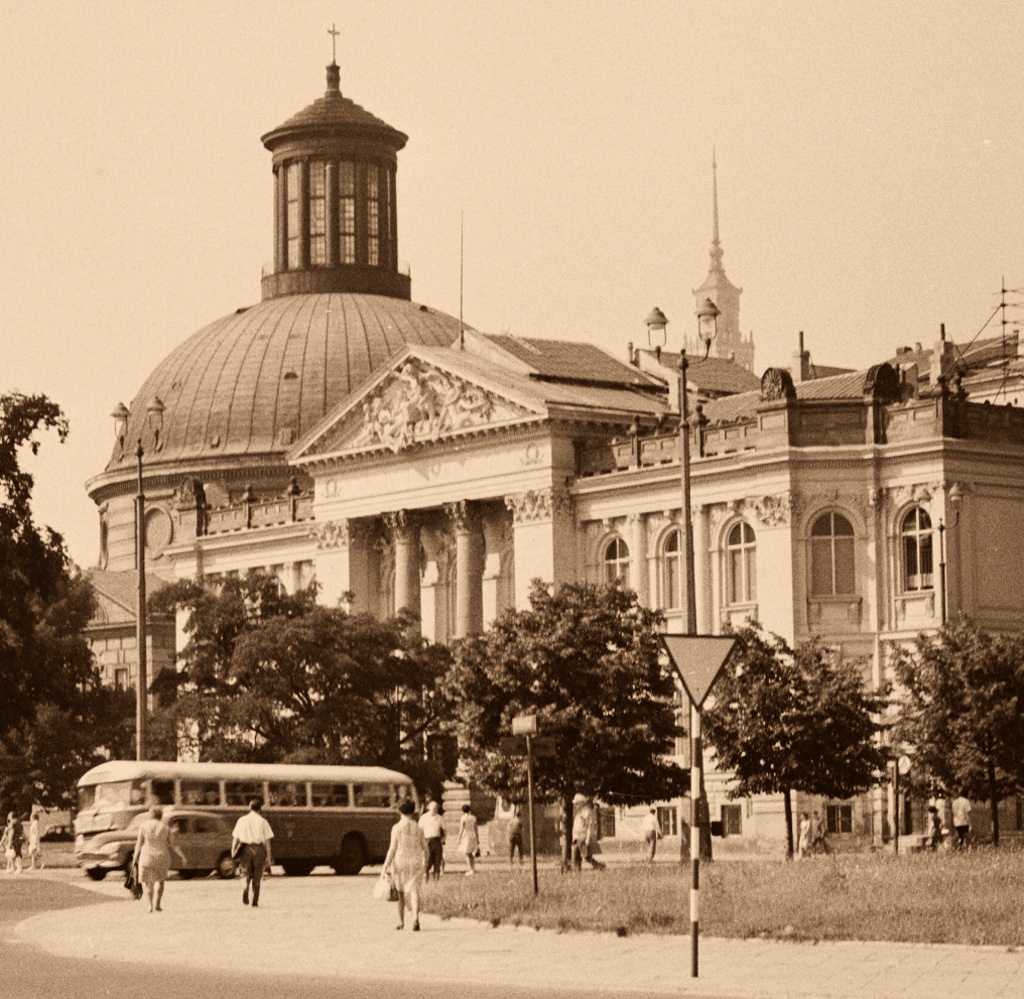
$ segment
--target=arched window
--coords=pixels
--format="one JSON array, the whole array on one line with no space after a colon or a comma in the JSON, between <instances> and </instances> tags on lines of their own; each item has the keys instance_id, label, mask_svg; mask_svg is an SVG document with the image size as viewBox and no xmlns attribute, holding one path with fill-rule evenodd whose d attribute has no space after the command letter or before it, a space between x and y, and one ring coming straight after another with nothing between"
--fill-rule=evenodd
<instances>
[{"instance_id":1,"label":"arched window","mask_svg":"<svg viewBox=\"0 0 1024 999\"><path fill-rule=\"evenodd\" d=\"M854 552L854 531L849 521L839 513L830 512L818 517L811 530L812 594L816 596L853 595L856 591Z\"/></svg>"},{"instance_id":2,"label":"arched window","mask_svg":"<svg viewBox=\"0 0 1024 999\"><path fill-rule=\"evenodd\" d=\"M604 553L605 580L609 583L619 580L627 581L629 568L629 550L625 542L620 537L615 537L605 546Z\"/></svg>"},{"instance_id":3,"label":"arched window","mask_svg":"<svg viewBox=\"0 0 1024 999\"><path fill-rule=\"evenodd\" d=\"M751 603L756 600L756 546L754 530L746 523L740 522L733 526L728 535L727 542L727 596L729 604L742 604Z\"/></svg>"},{"instance_id":4,"label":"arched window","mask_svg":"<svg viewBox=\"0 0 1024 999\"><path fill-rule=\"evenodd\" d=\"M904 518L901 531L903 562L903 584L906 591L933 589L933 575L932 534L930 517L924 509L916 507L908 512Z\"/></svg>"},{"instance_id":5,"label":"arched window","mask_svg":"<svg viewBox=\"0 0 1024 999\"><path fill-rule=\"evenodd\" d=\"M665 609L679 609L682 605L682 553L681 532L678 528L674 528L665 535L661 550L661 607Z\"/></svg>"}]
</instances>

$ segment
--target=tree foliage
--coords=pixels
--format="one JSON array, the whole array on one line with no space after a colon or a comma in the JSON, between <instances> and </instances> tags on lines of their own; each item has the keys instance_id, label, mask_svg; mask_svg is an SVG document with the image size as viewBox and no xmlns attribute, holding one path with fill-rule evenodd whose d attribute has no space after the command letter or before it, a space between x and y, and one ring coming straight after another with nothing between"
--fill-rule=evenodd
<instances>
[{"instance_id":1,"label":"tree foliage","mask_svg":"<svg viewBox=\"0 0 1024 999\"><path fill-rule=\"evenodd\" d=\"M541 800L560 802L565 829L571 828L573 797L578 793L612 803L634 804L672 797L685 791L688 773L666 759L678 734L674 696L676 683L659 661L660 612L641 607L634 592L615 586L564 583L553 595L543 583L535 580L530 595L530 610L507 610L487 633L459 642L444 689L452 704L461 757L472 780L512 800L526 800L526 761L501 753L500 740L511 733L512 719L519 714L536 715L539 733L555 738L557 755L535 761L535 795Z\"/></svg>"},{"instance_id":2,"label":"tree foliage","mask_svg":"<svg viewBox=\"0 0 1024 999\"><path fill-rule=\"evenodd\" d=\"M860 662L839 662L817 640L801 643L794 651L780 636L764 633L756 623L737 631L738 648L712 690L715 703L704 711L704 735L714 747L720 766L734 773L736 782L730 791L732 798L760 793L784 795L787 829L787 856L793 851L793 823L791 795L794 791L837 798L849 797L870 787L885 766L885 757L876 737L881 727L876 720L887 704L886 695L867 691Z\"/></svg>"},{"instance_id":3,"label":"tree foliage","mask_svg":"<svg viewBox=\"0 0 1024 999\"><path fill-rule=\"evenodd\" d=\"M371 764L406 768L414 778L421 776L425 732L436 722L440 702L431 694L448 663L447 650L416 637L408 615L386 620L316 605L314 588L294 594L281 593L274 576L253 572L243 579L229 579L216 591L194 581L177 582L153 597L158 608L186 610L189 641L180 655L180 672L162 676L162 686L176 685L176 696L167 713L167 731L185 735L186 748L202 759Z\"/></svg>"},{"instance_id":4,"label":"tree foliage","mask_svg":"<svg viewBox=\"0 0 1024 999\"><path fill-rule=\"evenodd\" d=\"M1024 789L1024 637L1020 635L990 635L961 615L932 635L919 635L913 649L900 649L893 664L899 691L899 714L894 733L897 740L911 748L915 775L933 791L937 788L950 797L962 790L969 798L990 802L995 844L999 841L998 803L1003 797Z\"/></svg>"},{"instance_id":5,"label":"tree foliage","mask_svg":"<svg viewBox=\"0 0 1024 999\"><path fill-rule=\"evenodd\" d=\"M63 442L69 427L58 406L45 397L12 393L0 395L0 692L0 799L23 810L33 803L56 807L70 805L80 773L101 760L105 751L122 755L133 737L131 696L104 688L83 632L94 610L94 598L87 580L71 573L61 535L35 524L31 508L33 477L19 465L25 450L38 454L40 432L55 430Z\"/></svg>"}]
</instances>

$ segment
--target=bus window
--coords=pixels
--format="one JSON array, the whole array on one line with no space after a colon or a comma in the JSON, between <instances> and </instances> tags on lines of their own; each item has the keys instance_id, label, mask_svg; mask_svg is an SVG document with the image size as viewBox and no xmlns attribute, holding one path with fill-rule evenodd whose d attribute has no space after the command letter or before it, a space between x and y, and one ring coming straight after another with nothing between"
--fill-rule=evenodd
<instances>
[{"instance_id":1,"label":"bus window","mask_svg":"<svg viewBox=\"0 0 1024 999\"><path fill-rule=\"evenodd\" d=\"M356 784L354 788L354 799L356 807L381 808L389 808L393 805L392 796L392 786L388 784Z\"/></svg>"},{"instance_id":2,"label":"bus window","mask_svg":"<svg viewBox=\"0 0 1024 999\"><path fill-rule=\"evenodd\" d=\"M153 802L163 805L172 805L175 803L174 780L157 780L155 779L150 781L150 796Z\"/></svg>"},{"instance_id":3,"label":"bus window","mask_svg":"<svg viewBox=\"0 0 1024 999\"><path fill-rule=\"evenodd\" d=\"M268 805L278 807L306 807L306 784L294 782L268 782Z\"/></svg>"},{"instance_id":4,"label":"bus window","mask_svg":"<svg viewBox=\"0 0 1024 999\"><path fill-rule=\"evenodd\" d=\"M348 786L344 784L321 784L313 783L311 786L313 807L347 807L349 803Z\"/></svg>"},{"instance_id":5,"label":"bus window","mask_svg":"<svg viewBox=\"0 0 1024 999\"><path fill-rule=\"evenodd\" d=\"M138 779L131 782L130 795L129 803L134 806L144 804L146 800L146 796L145 781Z\"/></svg>"},{"instance_id":6,"label":"bus window","mask_svg":"<svg viewBox=\"0 0 1024 999\"><path fill-rule=\"evenodd\" d=\"M263 787L262 782L239 782L225 781L225 805L232 806L248 806L250 801L257 798L262 799L263 795Z\"/></svg>"},{"instance_id":7,"label":"bus window","mask_svg":"<svg viewBox=\"0 0 1024 999\"><path fill-rule=\"evenodd\" d=\"M220 790L218 781L209 781L182 779L180 783L181 805L201 805L216 806L220 804Z\"/></svg>"},{"instance_id":8,"label":"bus window","mask_svg":"<svg viewBox=\"0 0 1024 999\"><path fill-rule=\"evenodd\" d=\"M407 799L413 799L415 802L415 797L411 786L403 784L399 784L394 786L395 796L396 794L395 800L399 803Z\"/></svg>"}]
</instances>

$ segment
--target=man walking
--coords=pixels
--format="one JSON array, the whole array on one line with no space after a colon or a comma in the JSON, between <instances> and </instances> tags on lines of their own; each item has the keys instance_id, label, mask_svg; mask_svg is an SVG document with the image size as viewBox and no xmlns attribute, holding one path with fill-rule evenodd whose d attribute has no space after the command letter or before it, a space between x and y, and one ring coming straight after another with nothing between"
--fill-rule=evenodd
<instances>
[{"instance_id":1,"label":"man walking","mask_svg":"<svg viewBox=\"0 0 1024 999\"><path fill-rule=\"evenodd\" d=\"M241 849L241 863L245 874L246 882L242 898L243 904L250 905L250 886L252 889L252 907L258 907L261 883L265 871L272 863L271 841L274 834L268 822L261 814L262 803L260 799L253 799L250 803L248 812L237 820L233 831L232 856L237 857Z\"/></svg>"},{"instance_id":2,"label":"man walking","mask_svg":"<svg viewBox=\"0 0 1024 999\"><path fill-rule=\"evenodd\" d=\"M516 805L508 824L509 863L511 868L517 849L519 856L519 865L522 866L524 862L523 837L523 824L518 805Z\"/></svg>"},{"instance_id":3,"label":"man walking","mask_svg":"<svg viewBox=\"0 0 1024 999\"><path fill-rule=\"evenodd\" d=\"M958 837L957 849L962 850L967 847L970 828L970 821L971 803L962 790L952 802L952 809L953 825Z\"/></svg>"},{"instance_id":4,"label":"man walking","mask_svg":"<svg viewBox=\"0 0 1024 999\"><path fill-rule=\"evenodd\" d=\"M421 816L418 823L424 835L427 848L427 862L425 876L428 881L433 870L435 880L439 880L443 864L443 850L444 834L443 821L440 815L437 802L431 800L425 812Z\"/></svg>"},{"instance_id":5,"label":"man walking","mask_svg":"<svg viewBox=\"0 0 1024 999\"><path fill-rule=\"evenodd\" d=\"M660 837L660 831L657 819L656 809L653 806L644 820L643 827L644 838L647 848L648 854L647 858L648 862L653 862L655 858L657 842Z\"/></svg>"}]
</instances>

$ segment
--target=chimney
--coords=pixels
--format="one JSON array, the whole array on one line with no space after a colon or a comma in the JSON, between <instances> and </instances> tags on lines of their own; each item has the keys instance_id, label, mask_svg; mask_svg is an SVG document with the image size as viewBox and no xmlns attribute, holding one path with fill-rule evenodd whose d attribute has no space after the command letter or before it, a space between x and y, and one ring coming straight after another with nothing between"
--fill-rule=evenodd
<instances>
[{"instance_id":1,"label":"chimney","mask_svg":"<svg viewBox=\"0 0 1024 999\"><path fill-rule=\"evenodd\" d=\"M793 375L794 384L809 380L810 376L810 352L805 350L804 341L804 334L801 330L799 333L799 352L794 356Z\"/></svg>"},{"instance_id":2,"label":"chimney","mask_svg":"<svg viewBox=\"0 0 1024 999\"><path fill-rule=\"evenodd\" d=\"M940 336L932 351L929 376L932 386L938 385L939 378L944 375L948 376L954 362L954 350L952 341L946 339L945 323L941 323L940 328Z\"/></svg>"},{"instance_id":3,"label":"chimney","mask_svg":"<svg viewBox=\"0 0 1024 999\"><path fill-rule=\"evenodd\" d=\"M629 364L635 366L637 363L637 358L634 349L634 345L632 341L627 344L628 362Z\"/></svg>"}]
</instances>

